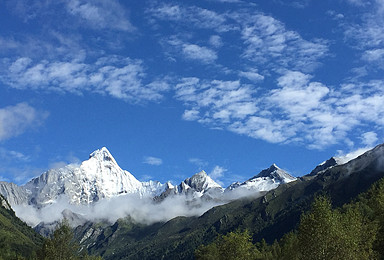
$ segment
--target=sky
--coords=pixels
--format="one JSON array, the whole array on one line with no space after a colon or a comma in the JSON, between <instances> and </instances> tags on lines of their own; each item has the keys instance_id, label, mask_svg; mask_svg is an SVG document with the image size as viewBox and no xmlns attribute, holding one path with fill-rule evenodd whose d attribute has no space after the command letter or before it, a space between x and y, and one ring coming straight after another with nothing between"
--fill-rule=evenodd
<instances>
[{"instance_id":1,"label":"sky","mask_svg":"<svg viewBox=\"0 0 384 260\"><path fill-rule=\"evenodd\" d=\"M0 180L23 184L47 170L86 160L92 151L106 146L122 168L130 172L141 181L153 180L179 182L203 169L221 185L226 186L235 181L244 181L274 163L294 176L306 175L318 164L332 156L340 156L363 151L383 142L384 108L384 0L266 0L254 1L232 0L159 1L75 0L40 1L24 0L0 0Z\"/></svg>"}]
</instances>

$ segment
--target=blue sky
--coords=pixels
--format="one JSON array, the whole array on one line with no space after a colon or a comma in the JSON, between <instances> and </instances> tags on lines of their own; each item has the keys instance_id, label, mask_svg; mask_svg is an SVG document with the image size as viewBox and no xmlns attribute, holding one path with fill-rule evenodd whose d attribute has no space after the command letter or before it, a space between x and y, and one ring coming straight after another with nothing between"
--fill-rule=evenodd
<instances>
[{"instance_id":1,"label":"blue sky","mask_svg":"<svg viewBox=\"0 0 384 260\"><path fill-rule=\"evenodd\" d=\"M148 179L178 182L203 169L224 186L247 179L274 163L296 176L307 174L319 163L335 155L339 156L369 148L383 141L384 111L384 0L308 0L286 1L279 0L257 1L227 0L177 1L58 0L54 1L0 0L0 179L21 184L51 168L84 161L93 150L106 146L121 166L143 181Z\"/></svg>"}]
</instances>

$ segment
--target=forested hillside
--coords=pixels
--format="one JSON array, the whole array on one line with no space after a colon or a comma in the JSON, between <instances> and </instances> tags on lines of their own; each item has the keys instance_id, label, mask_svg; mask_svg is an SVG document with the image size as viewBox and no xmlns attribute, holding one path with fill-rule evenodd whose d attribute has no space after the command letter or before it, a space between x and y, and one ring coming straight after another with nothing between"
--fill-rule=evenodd
<instances>
[{"instance_id":1,"label":"forested hillside","mask_svg":"<svg viewBox=\"0 0 384 260\"><path fill-rule=\"evenodd\" d=\"M331 201L326 196L320 196L315 199L309 211L302 214L298 228L286 234L279 241L275 240L273 244L268 245L264 240L255 243L247 230L243 231L238 230L218 237L210 244L201 246L195 251L196 260L221 259L293 259L344 259L348 260L379 259L384 259L384 179L381 179L366 192L359 195L353 202L345 204L341 207L333 209Z\"/></svg>"},{"instance_id":2,"label":"forested hillside","mask_svg":"<svg viewBox=\"0 0 384 260\"><path fill-rule=\"evenodd\" d=\"M36 250L43 243L43 238L30 227L25 223L20 220L15 214L11 207L1 194L0 197L0 259L8 260L9 259L29 259L33 257Z\"/></svg>"}]
</instances>

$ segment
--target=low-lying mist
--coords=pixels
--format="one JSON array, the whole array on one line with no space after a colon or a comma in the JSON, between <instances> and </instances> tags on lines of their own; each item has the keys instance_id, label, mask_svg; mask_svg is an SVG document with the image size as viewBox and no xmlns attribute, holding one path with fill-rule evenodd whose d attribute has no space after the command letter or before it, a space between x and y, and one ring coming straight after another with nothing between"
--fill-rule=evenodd
<instances>
[{"instance_id":1,"label":"low-lying mist","mask_svg":"<svg viewBox=\"0 0 384 260\"><path fill-rule=\"evenodd\" d=\"M51 223L62 220L64 217L62 212L68 210L80 216L80 222L79 220L72 224L76 226L87 221L97 222L106 221L113 223L118 219L130 216L136 223L149 224L167 221L178 216L199 216L215 206L222 205L239 198L252 196L257 198L261 193L250 190L242 189L241 190L231 191L223 193L220 199L191 198L184 195L169 196L159 203L148 197L141 197L137 195L122 195L115 197L102 199L96 203L85 205L77 205L71 204L66 196L61 196L53 203L40 208L30 205L14 205L13 207L17 216L29 225L33 227L41 223Z\"/></svg>"}]
</instances>

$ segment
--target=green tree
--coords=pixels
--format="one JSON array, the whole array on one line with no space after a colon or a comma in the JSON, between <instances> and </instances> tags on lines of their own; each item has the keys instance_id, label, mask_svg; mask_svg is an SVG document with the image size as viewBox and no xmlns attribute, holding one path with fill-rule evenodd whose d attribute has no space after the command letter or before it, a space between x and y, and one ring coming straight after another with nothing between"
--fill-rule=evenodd
<instances>
[{"instance_id":1,"label":"green tree","mask_svg":"<svg viewBox=\"0 0 384 260\"><path fill-rule=\"evenodd\" d=\"M345 212L338 210L333 210L331 204L330 200L325 197L316 197L309 212L302 215L298 231L299 258L308 260L333 259L346 259L351 260L370 259L374 258L372 247L375 236L370 230L369 226L365 224L363 216L357 207L350 206L346 208Z\"/></svg>"},{"instance_id":2,"label":"green tree","mask_svg":"<svg viewBox=\"0 0 384 260\"><path fill-rule=\"evenodd\" d=\"M295 232L290 232L286 234L285 234L279 242L281 248L280 253L277 259L284 260L295 260L299 259L299 243L297 235Z\"/></svg>"},{"instance_id":3,"label":"green tree","mask_svg":"<svg viewBox=\"0 0 384 260\"><path fill-rule=\"evenodd\" d=\"M381 256L381 259L384 259L384 179L381 179L379 182L375 183L368 193L369 198L368 203L369 207L373 210L373 221L377 222L378 228L376 236L376 239L374 243L374 248L377 253Z\"/></svg>"},{"instance_id":4,"label":"green tree","mask_svg":"<svg viewBox=\"0 0 384 260\"><path fill-rule=\"evenodd\" d=\"M252 244L252 239L250 234L247 230L243 232L238 231L227 233L229 234L219 236L214 242L205 246L201 246L196 250L195 255L196 260L211 260L215 259L228 260L239 260L258 259L262 256L253 243Z\"/></svg>"},{"instance_id":5,"label":"green tree","mask_svg":"<svg viewBox=\"0 0 384 260\"><path fill-rule=\"evenodd\" d=\"M304 213L301 217L298 233L299 247L299 251L301 255L301 259L315 260L319 259L338 259L335 249L336 236L335 235L337 227L336 225L337 219L332 210L330 201L324 197L317 197L312 205L312 209L308 213Z\"/></svg>"},{"instance_id":6,"label":"green tree","mask_svg":"<svg viewBox=\"0 0 384 260\"><path fill-rule=\"evenodd\" d=\"M79 255L79 245L75 242L72 230L67 221L63 220L59 225L50 238L45 241L39 253L39 259L54 260L71 260L78 259Z\"/></svg>"},{"instance_id":7,"label":"green tree","mask_svg":"<svg viewBox=\"0 0 384 260\"><path fill-rule=\"evenodd\" d=\"M38 252L38 260L78 260L82 259L87 260L101 260L102 258L98 256L90 256L85 252L82 254L79 253L79 244L75 241L73 232L71 228L68 223L68 221L64 219L58 226L50 238L46 240L43 244L42 248Z\"/></svg>"}]
</instances>

